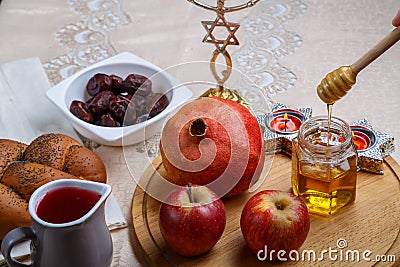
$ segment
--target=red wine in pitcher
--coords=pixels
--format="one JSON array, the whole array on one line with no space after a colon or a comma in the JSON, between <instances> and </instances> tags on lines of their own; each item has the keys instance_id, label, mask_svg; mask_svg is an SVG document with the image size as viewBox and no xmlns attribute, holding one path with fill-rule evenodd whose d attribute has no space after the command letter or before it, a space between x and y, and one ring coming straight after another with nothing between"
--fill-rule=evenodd
<instances>
[{"instance_id":1,"label":"red wine in pitcher","mask_svg":"<svg viewBox=\"0 0 400 267\"><path fill-rule=\"evenodd\" d=\"M44 221L57 224L70 222L78 219L85 215L100 199L101 195L96 192L76 187L63 187L48 192L39 203L36 210L38 217Z\"/></svg>"}]
</instances>

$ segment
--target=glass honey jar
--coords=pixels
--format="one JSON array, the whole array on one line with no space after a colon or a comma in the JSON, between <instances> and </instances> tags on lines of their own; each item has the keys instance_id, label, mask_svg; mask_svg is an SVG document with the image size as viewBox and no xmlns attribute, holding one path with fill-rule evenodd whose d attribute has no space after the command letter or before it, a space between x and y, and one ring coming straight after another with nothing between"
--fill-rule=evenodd
<instances>
[{"instance_id":1,"label":"glass honey jar","mask_svg":"<svg viewBox=\"0 0 400 267\"><path fill-rule=\"evenodd\" d=\"M293 146L292 151L292 187L295 194L301 197L308 207L309 212L324 215L329 215L334 213L355 200L356 196L357 168L357 151L354 145L351 130L348 124L340 118L332 117L329 124L328 117L324 116L313 117L304 122L300 127L298 135L292 142Z\"/></svg>"}]
</instances>

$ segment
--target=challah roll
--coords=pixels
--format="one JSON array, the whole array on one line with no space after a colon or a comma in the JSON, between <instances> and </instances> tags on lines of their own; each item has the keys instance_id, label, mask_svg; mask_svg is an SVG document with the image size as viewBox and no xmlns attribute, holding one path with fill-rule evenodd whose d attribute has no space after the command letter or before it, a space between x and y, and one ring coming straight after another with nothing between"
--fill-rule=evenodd
<instances>
[{"instance_id":1,"label":"challah roll","mask_svg":"<svg viewBox=\"0 0 400 267\"><path fill-rule=\"evenodd\" d=\"M74 146L69 149L66 157L65 164L62 170L66 172L82 178L88 180L105 183L106 181L106 176L104 175L106 172L105 167L103 163L99 157L93 156L93 152L85 147L81 147Z\"/></svg>"},{"instance_id":2,"label":"challah roll","mask_svg":"<svg viewBox=\"0 0 400 267\"><path fill-rule=\"evenodd\" d=\"M27 201L29 201L30 197L35 190L41 186L51 181L62 179L76 179L77 177L73 175L59 170L52 167L41 164L21 161L17 161L10 164L3 173L3 175L0 180L2 184L7 186L11 188L15 191Z\"/></svg>"},{"instance_id":3,"label":"challah roll","mask_svg":"<svg viewBox=\"0 0 400 267\"><path fill-rule=\"evenodd\" d=\"M10 188L0 183L0 240L4 237L6 233L13 229L17 227L25 226L29 226L31 222L30 216L28 212L28 203L21 196L16 193Z\"/></svg>"},{"instance_id":4,"label":"challah roll","mask_svg":"<svg viewBox=\"0 0 400 267\"><path fill-rule=\"evenodd\" d=\"M10 230L17 227L30 225L30 216L27 209L29 200L32 193L41 186L51 181L61 179L83 179L92 181L105 183L107 179L105 166L101 159L92 151L84 147L76 140L66 135L60 134L44 134L35 139L28 145L12 140L4 139L0 139L0 240Z\"/></svg>"},{"instance_id":5,"label":"challah roll","mask_svg":"<svg viewBox=\"0 0 400 267\"><path fill-rule=\"evenodd\" d=\"M0 178L2 174L4 169L6 168L9 163L16 161L22 158L22 156L27 145L17 141L6 139L0 139Z\"/></svg>"},{"instance_id":6,"label":"challah roll","mask_svg":"<svg viewBox=\"0 0 400 267\"><path fill-rule=\"evenodd\" d=\"M79 142L72 138L66 135L58 134L44 134L33 140L29 146L25 150L23 156L23 160L43 164L61 170L65 164L65 160L68 154L70 147L75 146L81 146Z\"/></svg>"}]
</instances>

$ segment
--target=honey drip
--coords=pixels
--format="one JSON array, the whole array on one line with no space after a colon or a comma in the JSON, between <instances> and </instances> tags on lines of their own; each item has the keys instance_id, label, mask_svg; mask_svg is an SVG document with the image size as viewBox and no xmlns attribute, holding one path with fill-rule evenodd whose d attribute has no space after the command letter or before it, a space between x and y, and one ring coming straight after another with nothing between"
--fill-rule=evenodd
<instances>
[{"instance_id":1,"label":"honey drip","mask_svg":"<svg viewBox=\"0 0 400 267\"><path fill-rule=\"evenodd\" d=\"M332 112L333 104L327 104L328 118L328 129L327 142L327 146L331 145L330 144L331 134L331 124Z\"/></svg>"}]
</instances>

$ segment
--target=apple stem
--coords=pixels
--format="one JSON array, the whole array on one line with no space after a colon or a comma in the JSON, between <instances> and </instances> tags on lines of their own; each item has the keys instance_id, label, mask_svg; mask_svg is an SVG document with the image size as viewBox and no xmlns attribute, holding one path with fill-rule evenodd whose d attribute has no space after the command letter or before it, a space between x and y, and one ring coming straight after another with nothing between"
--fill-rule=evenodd
<instances>
[{"instance_id":1,"label":"apple stem","mask_svg":"<svg viewBox=\"0 0 400 267\"><path fill-rule=\"evenodd\" d=\"M192 136L197 137L201 137L205 136L208 126L203 119L199 118L192 121L189 126L189 134Z\"/></svg>"},{"instance_id":2,"label":"apple stem","mask_svg":"<svg viewBox=\"0 0 400 267\"><path fill-rule=\"evenodd\" d=\"M191 191L192 187L192 183L188 183L188 194L190 203L194 203L193 195L192 194L192 189Z\"/></svg>"}]
</instances>

